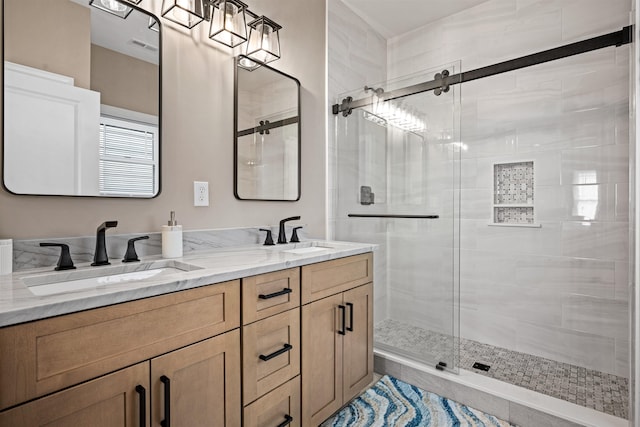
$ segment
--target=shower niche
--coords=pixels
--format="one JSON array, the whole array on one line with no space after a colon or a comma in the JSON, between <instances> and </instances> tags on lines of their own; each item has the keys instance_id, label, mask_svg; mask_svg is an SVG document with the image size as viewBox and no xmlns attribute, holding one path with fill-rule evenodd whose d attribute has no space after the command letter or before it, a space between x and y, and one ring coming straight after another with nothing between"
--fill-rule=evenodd
<instances>
[{"instance_id":1,"label":"shower niche","mask_svg":"<svg viewBox=\"0 0 640 427\"><path fill-rule=\"evenodd\" d=\"M534 161L519 161L521 162L497 163L493 165L493 200L492 225L540 227L535 223L534 198Z\"/></svg>"}]
</instances>

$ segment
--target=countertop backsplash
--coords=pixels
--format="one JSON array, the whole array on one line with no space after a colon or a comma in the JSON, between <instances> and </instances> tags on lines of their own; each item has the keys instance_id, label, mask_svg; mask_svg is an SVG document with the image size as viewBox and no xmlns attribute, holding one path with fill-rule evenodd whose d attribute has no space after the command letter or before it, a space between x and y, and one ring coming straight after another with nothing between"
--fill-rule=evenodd
<instances>
[{"instance_id":1,"label":"countertop backsplash","mask_svg":"<svg viewBox=\"0 0 640 427\"><path fill-rule=\"evenodd\" d=\"M13 272L56 265L60 254L60 248L42 247L38 246L42 242L67 243L74 263L92 262L94 256L96 235L78 237L62 238L45 238L13 241ZM195 251L218 248L225 248L256 244L264 242L265 232L259 231L259 228L270 228L276 241L278 233L278 226L258 226L252 227L202 230L188 230L183 232L183 252L185 256ZM130 238L148 235L150 239L137 241L135 245L139 257L158 255L162 253L161 232L144 233L118 234L107 232L106 238L108 255L112 263L121 261L127 249L127 243ZM286 225L287 240L289 240L294 226L299 226L300 224ZM308 240L304 227L297 232L301 240Z\"/></svg>"}]
</instances>

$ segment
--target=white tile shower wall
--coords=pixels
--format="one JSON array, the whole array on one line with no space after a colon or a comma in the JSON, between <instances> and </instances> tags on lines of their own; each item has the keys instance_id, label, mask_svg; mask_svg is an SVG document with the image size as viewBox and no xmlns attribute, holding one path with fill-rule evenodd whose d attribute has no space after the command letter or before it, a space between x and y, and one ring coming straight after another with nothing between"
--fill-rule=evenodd
<instances>
[{"instance_id":1,"label":"white tile shower wall","mask_svg":"<svg viewBox=\"0 0 640 427\"><path fill-rule=\"evenodd\" d=\"M629 121L628 98L629 47L605 49L469 83L462 85L462 139L469 149L463 153L461 205L461 333L463 337L628 377L627 307L628 297ZM392 79L460 59L465 71L620 29L628 23L631 0L607 0L605 12L599 0L492 0L387 41L387 78ZM531 229L489 227L492 190L492 164L523 159L536 162L536 219L543 228ZM390 316L397 319L429 306L430 301L417 301L390 286ZM389 250L389 266L399 262L395 257L407 257L407 250ZM431 249L427 242L409 250L426 251ZM426 278L432 273L420 270ZM403 277L415 274L406 270Z\"/></svg>"},{"instance_id":2,"label":"white tile shower wall","mask_svg":"<svg viewBox=\"0 0 640 427\"><path fill-rule=\"evenodd\" d=\"M338 96L373 83L386 80L387 47L385 39L339 0L331 0L327 2L328 12L328 98L330 103L334 103ZM328 225L327 234L328 238L375 243L381 244L380 249L375 255L375 269L374 273L375 301L374 313L377 320L385 319L387 311L386 266L386 230L384 224L375 220L354 221L347 219L348 207L344 207L341 211L337 211L339 197L348 189L356 192L359 184L341 185L338 189L337 168L338 153L335 132L332 132L336 118L329 114L328 130L328 172L330 177L328 187L329 200ZM355 164L344 166L349 170L356 170L358 158L354 153L351 158ZM346 121L342 121L340 125L346 125ZM342 160L348 158L342 155Z\"/></svg>"}]
</instances>

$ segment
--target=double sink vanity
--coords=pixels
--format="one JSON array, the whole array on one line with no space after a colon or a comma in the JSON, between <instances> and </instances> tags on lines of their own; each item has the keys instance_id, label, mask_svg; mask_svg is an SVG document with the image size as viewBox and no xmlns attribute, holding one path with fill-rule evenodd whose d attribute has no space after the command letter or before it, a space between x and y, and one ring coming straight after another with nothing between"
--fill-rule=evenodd
<instances>
[{"instance_id":1,"label":"double sink vanity","mask_svg":"<svg viewBox=\"0 0 640 427\"><path fill-rule=\"evenodd\" d=\"M267 247L258 245L195 252L175 260L147 257L142 262L102 267L79 266L78 270L59 272L43 269L29 270L0 278L0 426L122 425L127 426L317 426L371 383L373 368L372 322L374 245L327 241L308 241L300 243Z\"/></svg>"}]
</instances>

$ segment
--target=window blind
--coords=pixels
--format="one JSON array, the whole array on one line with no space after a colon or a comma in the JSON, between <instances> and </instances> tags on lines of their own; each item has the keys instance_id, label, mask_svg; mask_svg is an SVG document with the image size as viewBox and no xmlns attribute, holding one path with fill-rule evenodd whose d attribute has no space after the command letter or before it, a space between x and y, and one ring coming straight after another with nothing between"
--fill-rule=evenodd
<instances>
[{"instance_id":1,"label":"window blind","mask_svg":"<svg viewBox=\"0 0 640 427\"><path fill-rule=\"evenodd\" d=\"M101 117L99 154L100 158L99 164L100 174L99 179L100 191L102 195L123 195L143 197L151 197L157 193L157 179L158 173L157 156L157 127L136 122L108 117Z\"/></svg>"}]
</instances>

